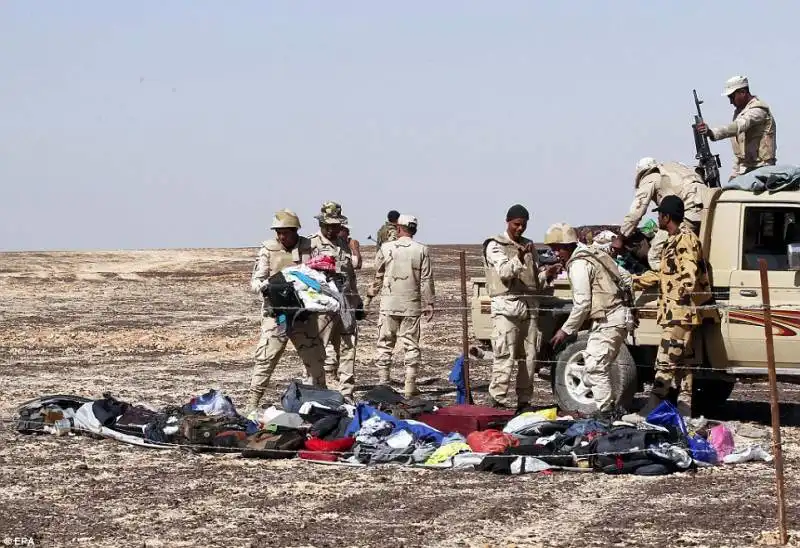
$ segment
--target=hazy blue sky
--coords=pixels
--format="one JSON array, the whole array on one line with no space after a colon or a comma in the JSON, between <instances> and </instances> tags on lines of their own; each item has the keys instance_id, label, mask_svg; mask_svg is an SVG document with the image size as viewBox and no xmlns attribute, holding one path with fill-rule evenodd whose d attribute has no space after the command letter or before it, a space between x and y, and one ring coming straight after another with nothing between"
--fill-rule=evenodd
<instances>
[{"instance_id":1,"label":"hazy blue sky","mask_svg":"<svg viewBox=\"0 0 800 548\"><path fill-rule=\"evenodd\" d=\"M631 200L633 167L642 155L693 162L691 89L699 89L710 125L728 122L732 109L721 93L725 79L740 72L750 76L751 88L772 106L778 125L778 162L800 163L800 113L797 104L800 2L597 1L459 2L229 1L112 2L100 1L37 2L0 1L0 249L61 249L234 246L255 245L267 236L272 212L285 206L299 211L306 233L316 229L313 216L324 200L340 201L358 239L374 233L391 207L420 217L420 240L433 243L476 243L503 228L505 210L514 202L526 204L534 215L527 235L539 240L551 222L591 223L620 222ZM726 175L730 167L730 144L716 144Z\"/></svg>"}]
</instances>

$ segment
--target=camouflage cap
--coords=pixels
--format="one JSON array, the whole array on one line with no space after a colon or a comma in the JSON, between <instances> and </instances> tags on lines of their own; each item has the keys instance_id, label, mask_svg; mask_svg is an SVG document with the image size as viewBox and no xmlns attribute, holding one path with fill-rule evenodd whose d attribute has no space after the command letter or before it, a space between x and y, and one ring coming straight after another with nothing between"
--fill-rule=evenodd
<instances>
[{"instance_id":1,"label":"camouflage cap","mask_svg":"<svg viewBox=\"0 0 800 548\"><path fill-rule=\"evenodd\" d=\"M299 217L292 211L288 209L283 209L275 213L271 227L271 229L288 228L293 228L297 229L301 228Z\"/></svg>"},{"instance_id":2,"label":"camouflage cap","mask_svg":"<svg viewBox=\"0 0 800 548\"><path fill-rule=\"evenodd\" d=\"M347 218L342 215L342 210L341 205L335 202L330 201L324 203L321 208L320 214L315 217L320 223L330 225L337 225L347 223Z\"/></svg>"},{"instance_id":3,"label":"camouflage cap","mask_svg":"<svg viewBox=\"0 0 800 548\"><path fill-rule=\"evenodd\" d=\"M550 245L578 244L578 240L577 233L573 227L565 223L556 223L549 227L545 235L544 243Z\"/></svg>"}]
</instances>

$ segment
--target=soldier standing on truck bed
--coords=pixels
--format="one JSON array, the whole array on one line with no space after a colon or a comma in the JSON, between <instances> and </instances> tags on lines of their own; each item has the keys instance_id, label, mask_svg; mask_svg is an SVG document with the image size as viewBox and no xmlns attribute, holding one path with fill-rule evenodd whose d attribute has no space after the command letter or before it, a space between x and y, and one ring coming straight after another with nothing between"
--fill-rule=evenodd
<instances>
[{"instance_id":1,"label":"soldier standing on truck bed","mask_svg":"<svg viewBox=\"0 0 800 548\"><path fill-rule=\"evenodd\" d=\"M540 272L537 252L533 242L522 236L529 220L529 211L518 203L509 209L506 216L507 227L504 233L487 239L483 244L483 259L488 293L491 299L491 315L493 327L492 343L494 358L489 393L489 403L494 407L507 407L509 385L513 369L523 349L525 354L524 364L518 363L516 382L517 409L528 406L532 397L536 358L540 342L540 331L538 325L538 305L537 292L561 269L560 264L553 265Z\"/></svg>"},{"instance_id":2,"label":"soldier standing on truck bed","mask_svg":"<svg viewBox=\"0 0 800 548\"><path fill-rule=\"evenodd\" d=\"M659 162L653 158L646 157L639 160L636 166L635 183L636 192L628 214L624 218L620 231L622 238L628 238L633 234L651 202L659 204L666 195L676 195L683 201L685 208L684 224L698 235L703 205L702 198L705 185L701 177L690 167L677 162ZM667 233L660 229L651 240L648 260L651 270L659 271L661 253L667 238Z\"/></svg>"},{"instance_id":3,"label":"soldier standing on truck bed","mask_svg":"<svg viewBox=\"0 0 800 548\"><path fill-rule=\"evenodd\" d=\"M703 313L697 307L709 301L711 296L709 282L700 242L696 235L684 225L684 205L679 197L672 195L664 198L654 212L658 212L659 229L667 231L669 237L664 247L659 273L650 271L640 276L633 276L633 284L635 288L659 286L657 320L662 329L662 336L656 360L655 377L648 402L641 414L645 416L662 401L668 399L677 405L679 395L683 392L682 402L688 399L691 403L692 376L684 365L693 356L692 331L701 324Z\"/></svg>"},{"instance_id":4,"label":"soldier standing on truck bed","mask_svg":"<svg viewBox=\"0 0 800 548\"><path fill-rule=\"evenodd\" d=\"M583 380L587 387L591 388L598 413L609 414L615 410L615 404L618 394L613 393L610 376L612 364L616 359L627 334L627 309L625 305L630 288L630 275L623 276L616 262L609 254L597 248L579 243L575 229L565 223L550 226L544 240L559 257L566 267L572 292L573 304L569 317L549 342L554 349L580 329L587 318L592 321L585 353L585 374Z\"/></svg>"},{"instance_id":5,"label":"soldier standing on truck bed","mask_svg":"<svg viewBox=\"0 0 800 548\"><path fill-rule=\"evenodd\" d=\"M434 283L428 247L413 240L418 224L416 217L409 215L400 215L397 223L398 239L384 244L377 252L375 263L375 279L368 290L365 307L369 305L380 289L381 295L376 362L380 384L389 385L391 378L392 353L398 337L404 348L405 378L404 395L410 399L418 394L416 381L420 359L420 320L423 315L428 322L432 319L434 312Z\"/></svg>"},{"instance_id":6,"label":"soldier standing on truck bed","mask_svg":"<svg viewBox=\"0 0 800 548\"><path fill-rule=\"evenodd\" d=\"M280 324L273 312L269 297L270 278L279 273L285 267L307 262L312 252L310 240L298 235L298 230L301 226L299 219L294 212L284 209L276 213L271 226L275 233L275 238L264 241L258 255L251 279L251 289L262 297L262 311L261 332L255 354L255 362L250 385L247 414L256 410L279 360L285 349L287 342L291 340L305 366L307 376L316 384L325 385L323 363L325 358L324 347L319 339L318 322L318 314L311 313L306 320L299 321L290 326Z\"/></svg>"},{"instance_id":7,"label":"soldier standing on truck bed","mask_svg":"<svg viewBox=\"0 0 800 548\"><path fill-rule=\"evenodd\" d=\"M733 171L730 179L746 173L761 166L776 165L776 125L769 106L759 98L750 93L748 79L743 76L734 76L726 82L723 96L727 96L730 102L735 107L732 124L712 129L704 123L699 124L697 128L698 132L708 136L713 142L731 137L734 157Z\"/></svg>"}]
</instances>

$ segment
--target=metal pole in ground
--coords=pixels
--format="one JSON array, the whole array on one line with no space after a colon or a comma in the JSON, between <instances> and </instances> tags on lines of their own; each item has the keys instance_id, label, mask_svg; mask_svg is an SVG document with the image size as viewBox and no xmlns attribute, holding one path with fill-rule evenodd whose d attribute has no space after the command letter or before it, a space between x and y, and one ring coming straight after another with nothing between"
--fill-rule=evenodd
<instances>
[{"instance_id":1,"label":"metal pole in ground","mask_svg":"<svg viewBox=\"0 0 800 548\"><path fill-rule=\"evenodd\" d=\"M466 390L466 403L468 404L472 402L471 388L470 384L469 363L470 360L469 349L468 318L467 295L466 255L466 253L463 249L459 253L461 291L462 335L463 374Z\"/></svg>"},{"instance_id":2,"label":"metal pole in ground","mask_svg":"<svg viewBox=\"0 0 800 548\"><path fill-rule=\"evenodd\" d=\"M773 451L775 459L776 481L778 504L778 517L781 545L787 544L788 540L785 493L785 485L780 425L780 416L775 365L774 348L767 266L767 261L760 257L759 261L763 307L769 383L770 387L770 400L773 446Z\"/></svg>"}]
</instances>

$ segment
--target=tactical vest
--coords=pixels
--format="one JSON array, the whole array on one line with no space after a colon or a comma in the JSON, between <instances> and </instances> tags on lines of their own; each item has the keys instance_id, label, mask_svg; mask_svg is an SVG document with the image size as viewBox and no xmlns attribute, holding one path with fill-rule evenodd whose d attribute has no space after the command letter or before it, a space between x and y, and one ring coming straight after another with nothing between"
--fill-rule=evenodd
<instances>
[{"instance_id":1,"label":"tactical vest","mask_svg":"<svg viewBox=\"0 0 800 548\"><path fill-rule=\"evenodd\" d=\"M310 239L300 236L294 248L290 251L285 250L281 243L275 239L273 240L264 241L262 246L270 252L269 259L270 269L269 276L276 274L286 267L306 262L310 258L312 250Z\"/></svg>"},{"instance_id":2,"label":"tactical vest","mask_svg":"<svg viewBox=\"0 0 800 548\"><path fill-rule=\"evenodd\" d=\"M731 140L734 154L741 165L749 168L760 167L766 165L774 165L776 156L776 127L769 106L758 98L754 96L741 111L735 111L734 120L745 111L756 108L764 109L767 114L766 122L756 127L752 127L743 133L737 133Z\"/></svg>"},{"instance_id":3,"label":"tactical vest","mask_svg":"<svg viewBox=\"0 0 800 548\"><path fill-rule=\"evenodd\" d=\"M508 282L504 282L500 277L495 268L489 265L486 256L486 250L489 243L493 241L499 243L507 257L511 260L517 257L519 248L532 242L522 237L519 243L513 242L504 234L485 240L483 244L483 260L487 285L487 291L490 297L506 295L533 295L539 290L538 275L538 258L535 251L525 255L524 267L518 276Z\"/></svg>"},{"instance_id":4,"label":"tactical vest","mask_svg":"<svg viewBox=\"0 0 800 548\"><path fill-rule=\"evenodd\" d=\"M591 301L590 318L594 320L607 318L607 312L615 309L623 304L623 291L621 287L621 279L617 265L610 255L600 250L589 248L582 248L575 251L566 265L567 270L575 260L587 260L594 268L594 277L591 281Z\"/></svg>"},{"instance_id":5,"label":"tactical vest","mask_svg":"<svg viewBox=\"0 0 800 548\"><path fill-rule=\"evenodd\" d=\"M336 273L344 275L349 278L354 278L354 272L350 250L344 238L337 238L332 241L328 240L321 235L321 232L313 235L309 238L309 242L312 256L329 256L335 259L336 265Z\"/></svg>"}]
</instances>

